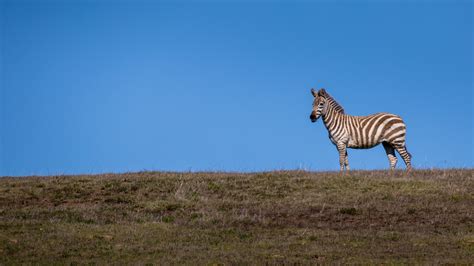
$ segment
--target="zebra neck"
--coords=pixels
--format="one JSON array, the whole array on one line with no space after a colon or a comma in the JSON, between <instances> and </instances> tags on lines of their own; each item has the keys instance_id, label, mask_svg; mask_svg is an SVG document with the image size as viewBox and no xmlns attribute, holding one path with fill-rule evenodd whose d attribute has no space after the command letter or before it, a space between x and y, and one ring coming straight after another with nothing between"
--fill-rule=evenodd
<instances>
[{"instance_id":1,"label":"zebra neck","mask_svg":"<svg viewBox=\"0 0 474 266\"><path fill-rule=\"evenodd\" d=\"M346 115L344 114L340 114L342 113L338 112L332 108L329 108L326 113L322 115L323 121L325 126L330 133L331 133L340 120Z\"/></svg>"}]
</instances>

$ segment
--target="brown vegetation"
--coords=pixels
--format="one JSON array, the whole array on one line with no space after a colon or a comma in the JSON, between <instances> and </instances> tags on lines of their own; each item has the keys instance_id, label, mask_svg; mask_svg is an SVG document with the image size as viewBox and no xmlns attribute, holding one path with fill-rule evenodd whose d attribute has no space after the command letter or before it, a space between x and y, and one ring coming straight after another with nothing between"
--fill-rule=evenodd
<instances>
[{"instance_id":1,"label":"brown vegetation","mask_svg":"<svg viewBox=\"0 0 474 266\"><path fill-rule=\"evenodd\" d=\"M266 263L275 264L331 262L350 263L472 263L474 258L474 170L419 170L411 172L357 171L348 173L291 171L256 173L175 173L149 172L79 176L0 178L0 264L21 263L131 263L192 264L235 264Z\"/></svg>"}]
</instances>

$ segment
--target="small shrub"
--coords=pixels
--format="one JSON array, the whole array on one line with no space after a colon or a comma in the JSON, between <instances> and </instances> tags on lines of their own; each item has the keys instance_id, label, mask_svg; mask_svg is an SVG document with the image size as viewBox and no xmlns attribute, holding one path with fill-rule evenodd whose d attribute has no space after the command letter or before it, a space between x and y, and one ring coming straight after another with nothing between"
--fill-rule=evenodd
<instances>
[{"instance_id":1,"label":"small shrub","mask_svg":"<svg viewBox=\"0 0 474 266\"><path fill-rule=\"evenodd\" d=\"M170 211L174 211L180 208L181 207L180 204L175 204L172 203L168 204L165 206L166 210Z\"/></svg>"},{"instance_id":2,"label":"small shrub","mask_svg":"<svg viewBox=\"0 0 474 266\"><path fill-rule=\"evenodd\" d=\"M211 183L208 183L208 189L212 191L212 192L216 192L220 190L221 189L220 185L217 184L213 182L209 182Z\"/></svg>"},{"instance_id":3,"label":"small shrub","mask_svg":"<svg viewBox=\"0 0 474 266\"><path fill-rule=\"evenodd\" d=\"M175 218L172 216L168 216L164 215L166 216L162 216L161 220L163 221L161 222L167 223L171 223L175 221Z\"/></svg>"},{"instance_id":4,"label":"small shrub","mask_svg":"<svg viewBox=\"0 0 474 266\"><path fill-rule=\"evenodd\" d=\"M358 212L356 208L352 207L348 208L342 208L338 211L342 214L352 215L356 215Z\"/></svg>"},{"instance_id":5,"label":"small shrub","mask_svg":"<svg viewBox=\"0 0 474 266\"><path fill-rule=\"evenodd\" d=\"M458 194L454 194L450 196L450 200L454 202L458 202L461 201L462 197L462 196Z\"/></svg>"}]
</instances>

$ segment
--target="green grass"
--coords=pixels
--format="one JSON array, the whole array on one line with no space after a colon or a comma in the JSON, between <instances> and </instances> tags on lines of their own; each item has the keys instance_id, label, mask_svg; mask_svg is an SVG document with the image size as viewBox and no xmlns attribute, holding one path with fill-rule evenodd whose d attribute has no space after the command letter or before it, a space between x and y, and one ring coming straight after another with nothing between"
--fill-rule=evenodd
<instances>
[{"instance_id":1,"label":"green grass","mask_svg":"<svg viewBox=\"0 0 474 266\"><path fill-rule=\"evenodd\" d=\"M472 263L474 259L474 170L418 170L407 174L401 171L357 171L348 173L291 171L256 173L173 173L149 172L79 176L0 178L0 264L25 263L55 264L72 263L108 263L213 264L231 264L356 263Z\"/></svg>"}]
</instances>

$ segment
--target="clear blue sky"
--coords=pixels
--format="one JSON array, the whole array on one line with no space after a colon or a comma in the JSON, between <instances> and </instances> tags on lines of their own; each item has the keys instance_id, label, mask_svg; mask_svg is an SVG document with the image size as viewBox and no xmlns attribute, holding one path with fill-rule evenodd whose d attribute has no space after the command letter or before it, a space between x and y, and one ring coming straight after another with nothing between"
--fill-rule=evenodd
<instances>
[{"instance_id":1,"label":"clear blue sky","mask_svg":"<svg viewBox=\"0 0 474 266\"><path fill-rule=\"evenodd\" d=\"M303 168L314 170L338 170L338 156L321 121L314 124L309 121L312 99L309 89L324 87L341 103L349 114L365 115L377 112L392 112L402 116L408 127L407 145L415 167L473 167L473 6L468 0L451 4L447 1L409 3L394 1L378 4L373 1L353 3L302 2L298 3L263 1L259 3L232 1L226 3L210 2L192 2L166 3L111 1L4 1L1 5L1 76L0 175L60 174L114 172L148 170L197 171L201 170L250 171ZM349 150L351 168L365 169L388 168L388 162L382 146L368 150ZM398 168L405 167L400 159Z\"/></svg>"}]
</instances>

